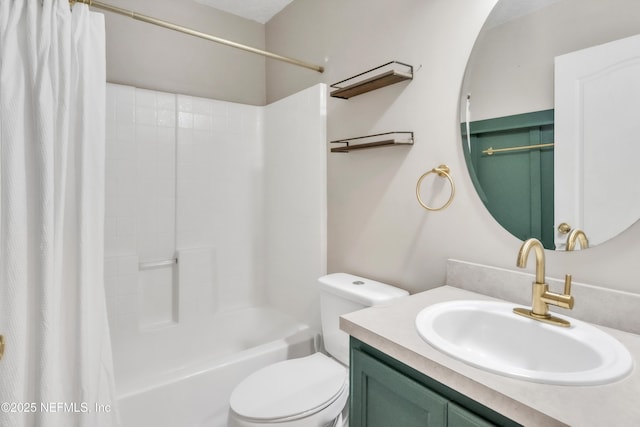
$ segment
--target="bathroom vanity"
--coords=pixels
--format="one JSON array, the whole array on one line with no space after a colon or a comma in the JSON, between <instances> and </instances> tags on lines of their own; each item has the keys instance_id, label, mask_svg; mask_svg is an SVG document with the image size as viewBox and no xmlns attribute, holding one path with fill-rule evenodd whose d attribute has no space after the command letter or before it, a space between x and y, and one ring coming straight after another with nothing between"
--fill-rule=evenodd
<instances>
[{"instance_id":1,"label":"bathroom vanity","mask_svg":"<svg viewBox=\"0 0 640 427\"><path fill-rule=\"evenodd\" d=\"M444 286L411 296L388 305L378 306L341 316L341 328L351 335L351 427L402 425L402 426L425 425L426 418L434 425L464 426L515 425L538 426L599 426L606 425L627 426L640 424L640 409L636 403L640 393L640 375L635 367L630 374L621 380L609 384L593 386L565 386L531 382L496 374L471 366L441 352L428 344L418 335L415 325L416 315L425 307L441 302L459 300L492 300L488 296L451 286ZM640 355L640 335L598 326L628 348L637 366Z\"/></svg>"},{"instance_id":2,"label":"bathroom vanity","mask_svg":"<svg viewBox=\"0 0 640 427\"><path fill-rule=\"evenodd\" d=\"M351 413L350 426L365 426L369 427L399 425L405 427L429 425L459 427L485 427L493 425L518 426L515 422L451 389L395 359L352 337L351 342L351 401L354 409Z\"/></svg>"}]
</instances>

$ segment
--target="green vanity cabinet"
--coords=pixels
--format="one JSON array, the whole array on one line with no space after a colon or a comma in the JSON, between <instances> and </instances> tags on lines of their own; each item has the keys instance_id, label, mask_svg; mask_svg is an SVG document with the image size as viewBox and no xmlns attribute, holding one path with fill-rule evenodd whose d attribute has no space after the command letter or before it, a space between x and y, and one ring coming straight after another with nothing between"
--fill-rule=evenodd
<instances>
[{"instance_id":1,"label":"green vanity cabinet","mask_svg":"<svg viewBox=\"0 0 640 427\"><path fill-rule=\"evenodd\" d=\"M381 352L351 337L350 384L351 391L350 414L350 427L442 427L440 426L463 427L517 426L518 424L487 408Z\"/></svg>"}]
</instances>

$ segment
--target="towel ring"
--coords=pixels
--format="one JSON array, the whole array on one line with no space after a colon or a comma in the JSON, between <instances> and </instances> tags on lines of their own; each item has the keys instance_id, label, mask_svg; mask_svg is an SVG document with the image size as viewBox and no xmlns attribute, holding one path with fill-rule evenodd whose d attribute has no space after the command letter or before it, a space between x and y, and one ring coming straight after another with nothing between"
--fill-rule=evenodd
<instances>
[{"instance_id":1,"label":"towel ring","mask_svg":"<svg viewBox=\"0 0 640 427\"><path fill-rule=\"evenodd\" d=\"M452 202L454 198L455 192L455 185L453 180L450 174L450 170L448 166L444 164L439 165L439 166L428 171L421 176L417 182L416 189L416 194L418 201L423 208L430 211L437 211L442 210L448 207ZM428 206L422 199L420 195L420 189L422 182L425 177L432 173L437 173L441 177L446 177L451 185L451 194L448 200L443 206L436 208Z\"/></svg>"}]
</instances>

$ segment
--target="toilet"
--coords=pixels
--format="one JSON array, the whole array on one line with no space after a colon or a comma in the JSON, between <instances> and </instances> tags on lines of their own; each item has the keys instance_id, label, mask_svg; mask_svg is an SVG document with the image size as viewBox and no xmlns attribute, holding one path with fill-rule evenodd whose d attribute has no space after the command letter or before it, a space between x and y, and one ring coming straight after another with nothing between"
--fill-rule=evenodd
<instances>
[{"instance_id":1,"label":"toilet","mask_svg":"<svg viewBox=\"0 0 640 427\"><path fill-rule=\"evenodd\" d=\"M344 427L348 425L347 407L349 388L348 377L349 349L349 336L339 329L339 316L367 307L389 302L408 295L406 291L383 283L344 273L334 273L319 278L321 318L324 345L330 357L320 352L304 357L279 362L256 371L236 386L231 394L228 427L256 427L260 426L279 427Z\"/></svg>"}]
</instances>

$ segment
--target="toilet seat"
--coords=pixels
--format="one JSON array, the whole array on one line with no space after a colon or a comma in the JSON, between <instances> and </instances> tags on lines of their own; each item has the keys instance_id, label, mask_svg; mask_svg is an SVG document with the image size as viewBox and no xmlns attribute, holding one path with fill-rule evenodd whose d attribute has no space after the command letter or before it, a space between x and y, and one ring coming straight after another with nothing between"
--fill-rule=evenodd
<instances>
[{"instance_id":1,"label":"toilet seat","mask_svg":"<svg viewBox=\"0 0 640 427\"><path fill-rule=\"evenodd\" d=\"M326 408L348 391L348 371L345 367L333 359L321 353L316 353L306 357L288 360L271 365L259 370L248 377L235 388L230 399L230 407L233 412L244 419L256 422L277 422L290 421L310 416Z\"/></svg>"}]
</instances>

